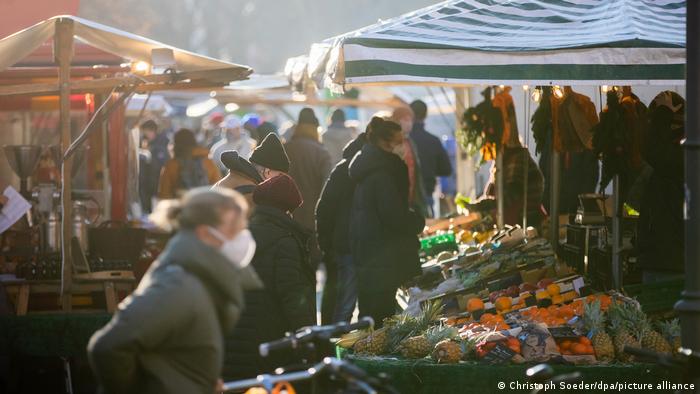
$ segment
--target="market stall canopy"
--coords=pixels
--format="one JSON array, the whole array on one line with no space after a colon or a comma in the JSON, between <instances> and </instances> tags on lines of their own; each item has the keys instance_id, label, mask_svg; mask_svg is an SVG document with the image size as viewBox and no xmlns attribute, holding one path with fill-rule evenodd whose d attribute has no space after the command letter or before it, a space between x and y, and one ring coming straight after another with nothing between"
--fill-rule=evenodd
<instances>
[{"instance_id":1,"label":"market stall canopy","mask_svg":"<svg viewBox=\"0 0 700 394\"><path fill-rule=\"evenodd\" d=\"M307 75L318 85L338 90L350 85L391 83L463 85L482 84L569 84L582 85L645 84L682 84L685 77L685 0L636 1L632 0L599 0L563 1L518 0L508 1L482 0L449 0L444 2L314 44L308 56ZM289 59L286 69L298 72L288 74L293 85L300 83L298 70L304 58Z\"/></svg>"},{"instance_id":2,"label":"market stall canopy","mask_svg":"<svg viewBox=\"0 0 700 394\"><path fill-rule=\"evenodd\" d=\"M171 88L184 88L179 82L188 82L191 86L200 85L223 86L233 81L245 79L253 72L249 67L211 58L180 49L146 38L74 16L55 16L0 40L0 72L11 66L17 64L40 49L45 43L54 37L58 22L71 22L74 40L121 58L133 64L141 62L144 67L142 74L137 78L133 75L99 83L79 83L71 87L71 91L80 92L95 89L110 89L116 86L140 84L145 85L149 83L155 86L143 90L155 90ZM50 86L34 86L21 89L5 87L0 91L0 95L15 94L55 94L57 90Z\"/></svg>"}]
</instances>

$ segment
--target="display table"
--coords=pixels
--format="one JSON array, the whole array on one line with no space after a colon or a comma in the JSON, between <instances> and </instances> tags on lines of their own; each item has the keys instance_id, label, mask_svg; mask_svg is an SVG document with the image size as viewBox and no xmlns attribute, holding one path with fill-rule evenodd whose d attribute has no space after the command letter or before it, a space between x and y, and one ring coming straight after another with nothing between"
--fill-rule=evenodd
<instances>
[{"instance_id":1,"label":"display table","mask_svg":"<svg viewBox=\"0 0 700 394\"><path fill-rule=\"evenodd\" d=\"M479 363L464 363L448 365L437 365L428 360L413 361L409 360L392 360L349 356L346 358L372 375L384 373L390 376L392 384L401 393L430 394L459 393L496 393L511 392L530 393L528 389L524 388L520 390L510 388L511 382L526 383L524 371L533 364L523 365L506 364L502 365L491 365ZM555 372L559 374L580 371L584 383L592 383L600 381L611 384L618 383L650 383L655 385L665 381L681 384L680 376L655 365L645 364L613 364L611 365L579 366L563 365L553 365ZM646 392L643 390L634 390L620 391L616 390L613 392ZM591 390L577 390L577 392L603 392ZM498 389L501 382L506 385L504 389ZM669 390L657 390L652 392L669 392Z\"/></svg>"}]
</instances>

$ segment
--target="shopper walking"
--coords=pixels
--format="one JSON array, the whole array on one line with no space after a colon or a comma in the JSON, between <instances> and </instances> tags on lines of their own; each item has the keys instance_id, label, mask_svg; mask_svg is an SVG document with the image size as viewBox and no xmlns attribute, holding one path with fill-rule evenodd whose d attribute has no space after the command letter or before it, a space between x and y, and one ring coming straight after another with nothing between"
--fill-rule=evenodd
<instances>
[{"instance_id":1,"label":"shopper walking","mask_svg":"<svg viewBox=\"0 0 700 394\"><path fill-rule=\"evenodd\" d=\"M394 110L391 116L390 120L400 125L403 137L404 137L403 147L401 151L401 156L407 167L409 179L409 189L408 193L409 202L409 206L425 217L428 216L428 212L425 195L425 188L423 184L421 165L417 150L413 142L409 137L414 124L414 115L411 107L399 107Z\"/></svg>"},{"instance_id":2,"label":"shopper walking","mask_svg":"<svg viewBox=\"0 0 700 394\"><path fill-rule=\"evenodd\" d=\"M349 175L356 184L351 215L350 234L353 259L357 272L358 301L360 316L371 316L379 325L385 317L393 315L396 309L396 291L401 284L421 272L418 257L419 244L417 236L423 229L425 224L424 217L411 210L408 203L409 187L408 170L403 160L404 137L398 124L374 116L368 128L367 143L352 161L349 168Z\"/></svg>"},{"instance_id":3,"label":"shopper walking","mask_svg":"<svg viewBox=\"0 0 700 394\"><path fill-rule=\"evenodd\" d=\"M300 193L291 176L283 174L263 182L256 187L253 197L257 207L251 219L250 229L257 244L257 250L251 264L264 284L264 290L256 290L246 294L246 307L240 322L227 341L227 358L224 376L228 379L250 378L264 372L271 373L275 368L288 365L297 361L291 353L276 352L267 358L261 358L258 351L259 344L281 338L287 333L316 323L314 271L309 262L308 247L310 232L294 221L290 215L303 203Z\"/></svg>"},{"instance_id":4,"label":"shopper walking","mask_svg":"<svg viewBox=\"0 0 700 394\"><path fill-rule=\"evenodd\" d=\"M434 200L433 197L437 181L436 177L444 177L452 175L452 168L449 157L439 138L428 132L425 128L425 120L427 116L427 105L422 100L415 100L410 105L415 117L413 123L412 128L409 135L417 150L417 154L420 164L421 174L425 192L424 195L428 211L431 217L434 216L433 211Z\"/></svg>"},{"instance_id":5,"label":"shopper walking","mask_svg":"<svg viewBox=\"0 0 700 394\"><path fill-rule=\"evenodd\" d=\"M341 109L337 109L332 112L330 124L327 129L322 135L321 139L324 147L326 148L330 155L332 165L336 165L339 161L343 159L343 150L348 143L353 140L353 129L345 126L346 117L345 112Z\"/></svg>"},{"instance_id":6,"label":"shopper walking","mask_svg":"<svg viewBox=\"0 0 700 394\"><path fill-rule=\"evenodd\" d=\"M337 269L336 304L334 309L333 322L350 321L353 315L357 301L356 276L351 252L349 230L355 183L350 179L348 168L352 159L362 148L366 142L366 136L364 132L346 146L343 152L343 159L336 165L324 187L316 208L316 229L319 246L322 252L324 263L332 259ZM332 291L327 284L324 291Z\"/></svg>"},{"instance_id":7,"label":"shopper walking","mask_svg":"<svg viewBox=\"0 0 700 394\"><path fill-rule=\"evenodd\" d=\"M186 193L181 202L164 202L157 209L154 220L165 229L177 228L178 232L148 271L137 289L121 304L110 322L92 336L88 346L89 362L103 393L193 393L212 394L221 375L224 345L223 341L224 333L232 331L244 306L244 291L260 288L261 282L248 264L254 253L255 243L246 228L246 202L238 193L225 189L198 188Z\"/></svg>"},{"instance_id":8,"label":"shopper walking","mask_svg":"<svg viewBox=\"0 0 700 394\"><path fill-rule=\"evenodd\" d=\"M214 162L207 157L208 153L206 149L198 146L193 132L188 129L181 129L174 135L174 158L168 161L164 167L160 177L158 197L161 199L169 199L176 198L188 190L193 188L215 184L222 177Z\"/></svg>"},{"instance_id":9,"label":"shopper walking","mask_svg":"<svg viewBox=\"0 0 700 394\"><path fill-rule=\"evenodd\" d=\"M319 122L311 108L303 108L300 113L290 141L285 144L285 148L289 156L290 162L289 175L296 181L305 203L294 213L294 219L307 229L315 230L315 208L332 166L329 153L320 143L318 130ZM326 283L330 291L324 291L321 314L323 323L331 323L335 306L335 295L334 291L337 274L333 261L324 262L326 270ZM317 269L321 263L321 255L314 232L311 238L311 263Z\"/></svg>"}]
</instances>

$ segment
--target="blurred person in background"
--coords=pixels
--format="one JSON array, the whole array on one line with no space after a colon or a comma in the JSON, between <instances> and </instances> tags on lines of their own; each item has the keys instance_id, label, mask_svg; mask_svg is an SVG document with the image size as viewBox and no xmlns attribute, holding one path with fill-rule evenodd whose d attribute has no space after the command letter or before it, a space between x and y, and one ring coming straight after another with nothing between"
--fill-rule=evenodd
<instances>
[{"instance_id":1,"label":"blurred person in background","mask_svg":"<svg viewBox=\"0 0 700 394\"><path fill-rule=\"evenodd\" d=\"M399 285L421 273L418 252L420 245L416 234L421 233L425 225L424 217L412 210L409 204L409 185L408 168L403 160L405 141L401 126L394 122L377 117L373 117L367 129L367 142L349 165L349 177L356 183L350 220L350 242L357 278L358 302L360 317L371 316L377 325L381 325L384 318L394 315L397 307L396 295Z\"/></svg>"},{"instance_id":2,"label":"blurred person in background","mask_svg":"<svg viewBox=\"0 0 700 394\"><path fill-rule=\"evenodd\" d=\"M335 165L343 159L343 150L345 147L354 137L353 129L346 127L345 123L346 119L345 112L341 109L335 109L332 113L330 119L330 123L327 129L322 135L321 137L323 145L329 153L331 158L331 164Z\"/></svg>"},{"instance_id":3,"label":"blurred person in background","mask_svg":"<svg viewBox=\"0 0 700 394\"><path fill-rule=\"evenodd\" d=\"M436 185L437 177L446 177L452 175L452 168L449 157L439 138L428 132L425 128L425 121L428 110L427 105L422 100L416 100L409 104L415 116L410 134L410 138L415 145L419 159L422 179L425 190L424 195L428 212L430 217L434 217L433 207L434 203L433 195Z\"/></svg>"},{"instance_id":4,"label":"blurred person in background","mask_svg":"<svg viewBox=\"0 0 700 394\"><path fill-rule=\"evenodd\" d=\"M140 190L142 207L146 213L152 211L152 202L158 193L160 176L163 168L171 157L169 150L170 139L167 133L159 128L158 124L153 120L146 120L140 124L139 129L142 142L142 148L149 151L147 165L144 169L140 170L140 182L144 185Z\"/></svg>"},{"instance_id":5,"label":"blurred person in background","mask_svg":"<svg viewBox=\"0 0 700 394\"><path fill-rule=\"evenodd\" d=\"M237 193L227 189L198 188L190 191L179 202L171 201L160 203L152 220L166 231L178 230L132 294L120 304L110 322L91 337L87 350L90 363L102 393L193 393L210 394L220 388L224 355L224 335L233 330L244 308L244 291L261 288L262 283L249 264L255 252L255 242L247 229L246 201Z\"/></svg>"},{"instance_id":6,"label":"blurred person in background","mask_svg":"<svg viewBox=\"0 0 700 394\"><path fill-rule=\"evenodd\" d=\"M273 134L278 135L278 130L276 125L267 121L263 121L257 129L257 135L258 143L262 143L262 142L269 134Z\"/></svg>"},{"instance_id":7,"label":"blurred person in background","mask_svg":"<svg viewBox=\"0 0 700 394\"><path fill-rule=\"evenodd\" d=\"M223 175L228 171L220 159L221 155L224 151L233 150L237 151L240 156L248 160L252 152L256 145L256 141L249 137L247 131L243 129L241 119L237 116L232 114L227 116L221 125L224 136L222 140L213 145L210 151L210 157L216 164Z\"/></svg>"},{"instance_id":8,"label":"blurred person in background","mask_svg":"<svg viewBox=\"0 0 700 394\"><path fill-rule=\"evenodd\" d=\"M302 203L301 195L292 178L284 173L260 183L252 194L257 207L250 221L250 230L258 246L251 264L264 284L264 289L246 292L246 306L240 321L232 334L226 338L227 358L224 375L227 379L251 378L262 373L271 373L277 368L300 362L293 352L275 352L263 359L258 350L260 344L284 337L286 332L294 332L300 328L316 324L315 284L315 270L309 263L308 246L311 233L292 219L292 214Z\"/></svg>"},{"instance_id":9,"label":"blurred person in background","mask_svg":"<svg viewBox=\"0 0 700 394\"><path fill-rule=\"evenodd\" d=\"M366 134L362 133L345 147L342 160L334 167L324 187L316 208L316 229L319 246L323 254L323 260L327 267L331 265L337 268L337 284L335 289L331 288L332 282L327 282L323 292L331 294L335 291L336 303L334 313L333 322L350 321L353 315L357 301L356 276L351 252L349 230L355 184L350 178L348 168L352 159L362 148L366 142Z\"/></svg>"},{"instance_id":10,"label":"blurred person in background","mask_svg":"<svg viewBox=\"0 0 700 394\"><path fill-rule=\"evenodd\" d=\"M413 209L424 217L428 217L428 208L426 203L425 188L423 184L421 165L416 146L410 138L410 134L413 127L415 117L411 107L404 106L395 109L391 115L390 120L400 125L404 140L402 153L402 157L408 168L409 184L409 204Z\"/></svg>"},{"instance_id":11,"label":"blurred person in background","mask_svg":"<svg viewBox=\"0 0 700 394\"><path fill-rule=\"evenodd\" d=\"M249 136L257 142L261 140L258 137L257 129L261 123L261 119L259 115L255 113L249 113L243 116L241 121L244 129L248 132Z\"/></svg>"},{"instance_id":12,"label":"blurred person in background","mask_svg":"<svg viewBox=\"0 0 700 394\"><path fill-rule=\"evenodd\" d=\"M321 262L321 254L316 240L315 231L315 209L324 185L332 168L330 155L320 142L319 133L319 122L311 108L304 108L300 112L291 140L284 145L290 160L289 174L295 181L301 192L304 202L294 213L294 220L313 232L311 246L311 263L317 269ZM335 295L330 292L325 292L322 304L322 323L332 322L335 305ZM331 289L335 287L335 281L338 276L330 260L326 266L327 271L326 275L327 283L330 282Z\"/></svg>"},{"instance_id":13,"label":"blurred person in background","mask_svg":"<svg viewBox=\"0 0 700 394\"><path fill-rule=\"evenodd\" d=\"M192 131L188 129L181 129L174 134L174 147L173 145L174 158L168 161L164 167L160 176L158 198L161 199L169 199L176 198L181 194L187 190L202 186L210 186L218 182L221 177L221 173L213 161L208 158L208 150L197 145L195 137Z\"/></svg>"}]
</instances>

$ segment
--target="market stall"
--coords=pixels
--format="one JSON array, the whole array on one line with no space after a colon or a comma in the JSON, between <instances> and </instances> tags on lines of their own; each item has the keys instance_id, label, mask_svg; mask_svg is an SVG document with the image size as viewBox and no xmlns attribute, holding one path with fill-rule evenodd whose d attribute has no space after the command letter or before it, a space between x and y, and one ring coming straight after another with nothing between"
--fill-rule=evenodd
<instances>
[{"instance_id":1,"label":"market stall","mask_svg":"<svg viewBox=\"0 0 700 394\"><path fill-rule=\"evenodd\" d=\"M563 99L568 87L597 85L600 97L617 85L683 85L685 68L685 1L629 5L626 0L572 5L567 3L448 1L330 39L313 46L307 58L292 58L288 63L289 76L296 87L307 80L336 91L366 85L419 84L453 86L459 89L475 85L523 85L525 91L539 85L555 88ZM493 362L509 364L527 342L523 330L542 329L541 338L551 338L554 357L536 358L563 362L592 364L591 371L619 371L629 379L641 369L625 362L611 363L591 348L592 330L583 326L583 309L603 304L632 309L637 323L648 320L639 304L621 292L600 293L569 267L559 265L553 255L559 245L558 225L554 214L549 245L544 239L530 238L525 230L503 228L501 204L496 223L502 231L476 250L459 248L459 242L482 241L483 229L462 229L470 235L463 239L451 225L433 241L445 247L448 255L436 256L436 270L427 272L412 292L407 311L418 320L410 330L400 315L388 322L388 330L346 338L340 345L353 348L357 362L376 369L400 367L403 374L411 374L408 365L423 367L423 356L432 355L433 363L440 363L442 355L456 362L490 357L481 364L466 361L453 366L451 378L420 375L442 390L460 374L484 377ZM620 289L621 202L619 198L613 211L612 266L615 288ZM424 324L439 321L441 329L458 328L460 339L445 342L441 348L429 339L436 324ZM422 319L424 326L416 331L427 305L436 300L442 307L440 318ZM674 283L671 291L662 309L669 310L678 298L678 285ZM501 361L491 350L497 346L511 349ZM510 237L519 232L513 245L504 248L500 237ZM470 103L468 97L456 111L459 118ZM448 369L431 363L426 369L440 372ZM537 254L541 246L545 256L528 256L527 247ZM557 212L556 179L553 194L553 211ZM497 391L496 381L489 381L485 390ZM422 361L393 361L397 358L415 358ZM463 348L465 342L478 347L467 351ZM417 346L422 356L410 357ZM411 380L411 387L428 387ZM494 332L502 332L496 341L491 340ZM554 149L554 170L559 152ZM565 349L574 343L577 352ZM531 270L542 277L533 280ZM677 321L668 324L679 330ZM641 346L643 334L636 337ZM616 180L615 195L620 196ZM647 292L640 287L635 294ZM509 321L508 316L521 316ZM661 374L651 379L661 380Z\"/></svg>"},{"instance_id":2,"label":"market stall","mask_svg":"<svg viewBox=\"0 0 700 394\"><path fill-rule=\"evenodd\" d=\"M14 208L21 207L20 221L10 230L2 234L3 259L3 286L8 290L18 315L33 310L30 300L40 293L53 294L53 299L42 304L50 310L54 306L59 293L61 309L67 313L76 305L88 304L112 312L119 300L128 294L135 285L134 269L148 248L147 237L157 242L162 236L148 237L148 231L126 223L128 179L126 167L136 161L135 146L129 139L124 120L126 102L133 94L175 89L216 88L248 77L252 69L199 55L73 16L56 16L0 40L2 83L0 93L4 100L24 97L56 99L58 144L46 149L47 141L4 147L7 159L21 180L20 193L14 194L8 205ZM100 142L91 149L102 160L100 182L103 201L95 207L96 199L88 192L73 189L73 163L77 169L82 160L86 140L94 142L95 135ZM51 182L41 183L33 175L39 159L44 156L60 170L60 175ZM89 105L89 117L78 123L71 118L74 98ZM103 306L89 302L90 295L95 292L106 295ZM83 56L85 45L93 49L90 56Z\"/></svg>"}]
</instances>

